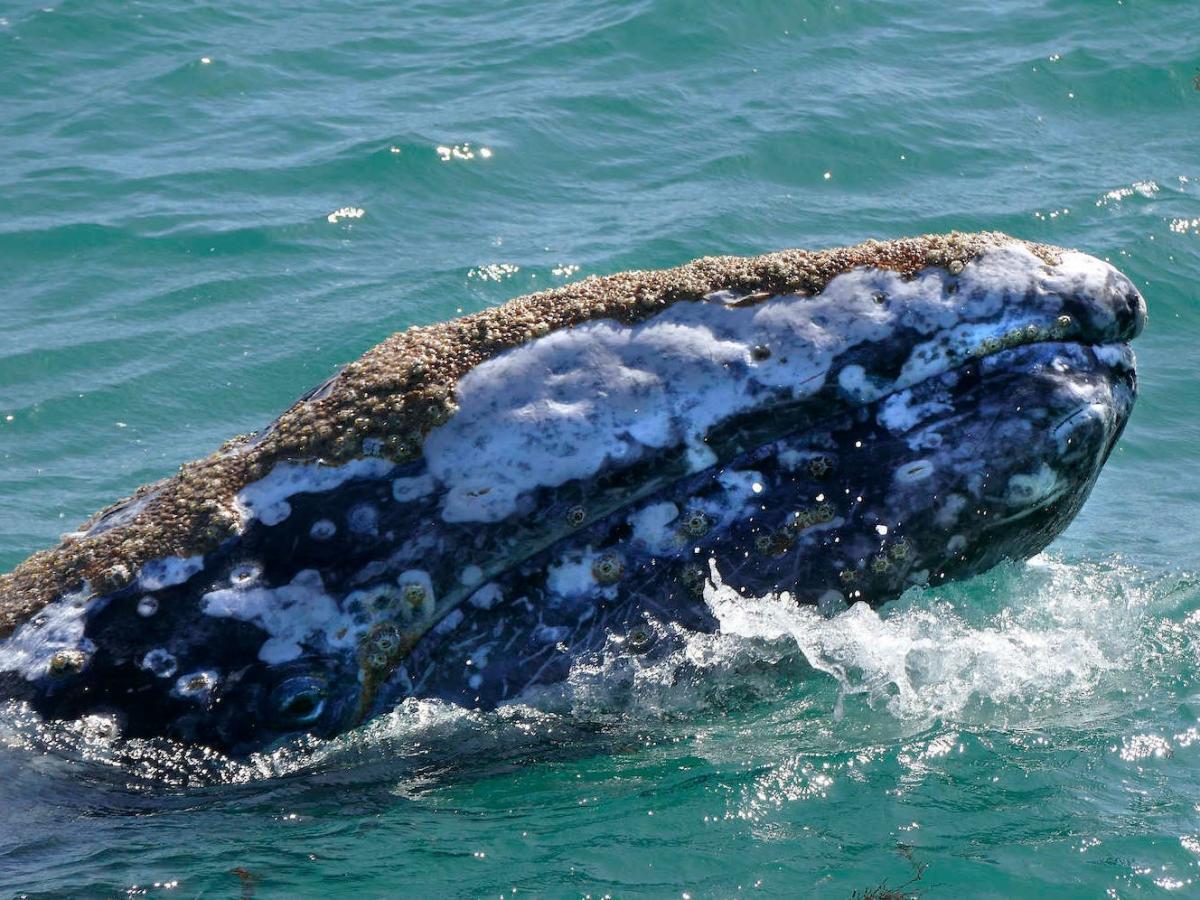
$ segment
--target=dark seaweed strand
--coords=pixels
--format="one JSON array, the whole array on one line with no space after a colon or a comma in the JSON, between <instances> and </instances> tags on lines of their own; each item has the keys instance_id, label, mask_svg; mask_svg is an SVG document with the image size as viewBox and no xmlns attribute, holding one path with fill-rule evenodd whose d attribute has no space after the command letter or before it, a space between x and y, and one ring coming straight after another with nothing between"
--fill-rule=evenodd
<instances>
[{"instance_id":1,"label":"dark seaweed strand","mask_svg":"<svg viewBox=\"0 0 1200 900\"><path fill-rule=\"evenodd\" d=\"M817 294L833 277L860 266L878 267L909 275L934 265L955 273L985 250L1017 240L998 232L962 233L954 232L815 251L786 250L754 257L705 257L672 269L626 272L582 281L514 299L502 305L442 323L399 331L349 364L323 389L295 404L261 434L233 438L208 457L182 465L175 475L138 489L133 496L94 516L76 535L66 535L57 547L36 553L0 579L0 639L6 636L50 601L86 586L99 596L128 586L143 563L167 556L190 556L209 552L238 532L240 521L233 500L239 489L267 474L279 461L320 459L334 464L363 455L363 440L376 439L380 455L402 463L420 456L425 435L455 413L454 386L465 373L485 360L555 330L609 317L627 324L642 321L677 302L695 300L716 291ZM126 522L87 536L81 531L129 501L143 501L143 507ZM1054 263L1063 251L1047 245L1020 242L1047 263Z\"/></svg>"}]
</instances>

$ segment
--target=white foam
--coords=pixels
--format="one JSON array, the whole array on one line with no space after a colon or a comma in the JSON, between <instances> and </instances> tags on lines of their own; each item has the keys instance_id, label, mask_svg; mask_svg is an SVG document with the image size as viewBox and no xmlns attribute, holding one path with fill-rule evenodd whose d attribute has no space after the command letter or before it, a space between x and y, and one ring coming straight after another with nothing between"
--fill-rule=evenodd
<instances>
[{"instance_id":1,"label":"white foam","mask_svg":"<svg viewBox=\"0 0 1200 900\"><path fill-rule=\"evenodd\" d=\"M721 634L759 641L793 640L813 667L838 679L841 698L860 693L902 719L960 718L979 700L1000 704L1051 703L1056 710L1061 702L1093 691L1107 672L1124 670L1140 634L1126 619L1141 614L1124 599L1116 607L1096 604L1096 596L1111 593L1109 573L1065 564L1040 555L1018 570L1026 602L988 616L969 619L951 603L935 601L875 610L860 602L834 618L825 618L816 608L796 605L787 594L746 598L723 583L715 568L704 598L720 623ZM1118 571L1114 576L1123 584L1129 579ZM967 609L977 604L977 598L969 598Z\"/></svg>"},{"instance_id":2,"label":"white foam","mask_svg":"<svg viewBox=\"0 0 1200 900\"><path fill-rule=\"evenodd\" d=\"M285 520L292 513L288 498L300 493L314 493L332 490L353 479L376 479L385 477L395 466L390 461L374 457L367 457L352 460L340 466L330 466L321 462L301 463L282 462L275 465L266 476L245 486L236 496L236 506L245 523L256 518L265 525L274 526Z\"/></svg>"}]
</instances>

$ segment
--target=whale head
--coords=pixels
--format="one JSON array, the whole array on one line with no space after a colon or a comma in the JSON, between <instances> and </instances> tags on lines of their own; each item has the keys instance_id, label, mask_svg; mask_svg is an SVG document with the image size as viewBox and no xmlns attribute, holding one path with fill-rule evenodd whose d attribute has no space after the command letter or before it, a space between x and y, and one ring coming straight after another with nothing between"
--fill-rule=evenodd
<instances>
[{"instance_id":1,"label":"whale head","mask_svg":"<svg viewBox=\"0 0 1200 900\"><path fill-rule=\"evenodd\" d=\"M0 582L8 633L0 648L0 691L54 717L111 712L131 735L165 735L243 754L304 734L334 736L412 696L437 696L470 706L493 706L563 676L579 658L612 649L642 653L663 621L711 629L702 590L713 565L727 584L758 596L776 591L834 612L856 602L883 603L912 586L934 585L1037 553L1071 523L1128 420L1137 390L1131 342L1146 323L1145 301L1127 277L1097 258L985 233L871 243L843 250L700 260L679 269L596 278L441 325L397 334L303 399L271 426L104 512L55 550L36 555Z\"/></svg>"}]
</instances>

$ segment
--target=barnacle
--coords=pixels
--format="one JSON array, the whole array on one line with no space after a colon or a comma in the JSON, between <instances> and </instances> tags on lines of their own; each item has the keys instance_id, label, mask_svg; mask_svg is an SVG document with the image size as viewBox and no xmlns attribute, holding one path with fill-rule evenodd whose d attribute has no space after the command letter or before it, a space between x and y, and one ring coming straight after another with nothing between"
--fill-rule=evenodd
<instances>
[{"instance_id":1,"label":"barnacle","mask_svg":"<svg viewBox=\"0 0 1200 900\"><path fill-rule=\"evenodd\" d=\"M693 537L700 537L707 533L712 526L711 516L700 510L691 510L684 513L681 522L681 530L686 534Z\"/></svg>"},{"instance_id":2,"label":"barnacle","mask_svg":"<svg viewBox=\"0 0 1200 900\"><path fill-rule=\"evenodd\" d=\"M653 637L646 629L638 627L630 631L626 638L626 644L631 652L636 654L645 652L653 643Z\"/></svg>"},{"instance_id":3,"label":"barnacle","mask_svg":"<svg viewBox=\"0 0 1200 900\"><path fill-rule=\"evenodd\" d=\"M832 468L832 461L826 456L817 456L810 460L808 466L810 474L814 477L819 478L823 478Z\"/></svg>"},{"instance_id":4,"label":"barnacle","mask_svg":"<svg viewBox=\"0 0 1200 900\"><path fill-rule=\"evenodd\" d=\"M573 527L577 527L583 524L587 517L586 509L580 505L576 505L567 510L566 515L566 519L569 525Z\"/></svg>"},{"instance_id":5,"label":"barnacle","mask_svg":"<svg viewBox=\"0 0 1200 900\"><path fill-rule=\"evenodd\" d=\"M53 677L63 677L76 674L83 669L87 661L87 656L83 651L76 649L63 649L55 652L48 661L48 674Z\"/></svg>"},{"instance_id":6,"label":"barnacle","mask_svg":"<svg viewBox=\"0 0 1200 900\"><path fill-rule=\"evenodd\" d=\"M405 601L412 607L416 609L422 606L426 601L428 597L428 591L424 585L418 582L409 582L402 585L402 594Z\"/></svg>"},{"instance_id":7,"label":"barnacle","mask_svg":"<svg viewBox=\"0 0 1200 900\"><path fill-rule=\"evenodd\" d=\"M593 562L592 573L598 583L607 585L615 583L623 577L624 571L624 563L620 556L614 553L609 553L599 557Z\"/></svg>"}]
</instances>

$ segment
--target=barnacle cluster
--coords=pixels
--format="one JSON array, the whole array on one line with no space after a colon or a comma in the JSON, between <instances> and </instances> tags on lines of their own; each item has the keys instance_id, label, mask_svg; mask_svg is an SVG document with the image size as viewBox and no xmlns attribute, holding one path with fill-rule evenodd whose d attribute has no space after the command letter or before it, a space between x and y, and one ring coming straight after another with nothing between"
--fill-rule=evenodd
<instances>
[{"instance_id":1,"label":"barnacle cluster","mask_svg":"<svg viewBox=\"0 0 1200 900\"><path fill-rule=\"evenodd\" d=\"M1011 349L1043 341L1061 340L1071 333L1074 320L1068 315L1060 315L1051 326L1041 326L1033 323L1013 328L999 335L983 339L969 351L968 355L975 358L986 356L1005 349Z\"/></svg>"},{"instance_id":2,"label":"barnacle cluster","mask_svg":"<svg viewBox=\"0 0 1200 900\"><path fill-rule=\"evenodd\" d=\"M829 503L821 503L815 506L802 508L793 512L784 528L795 533L817 525L825 524L833 520L837 514L833 505Z\"/></svg>"}]
</instances>

